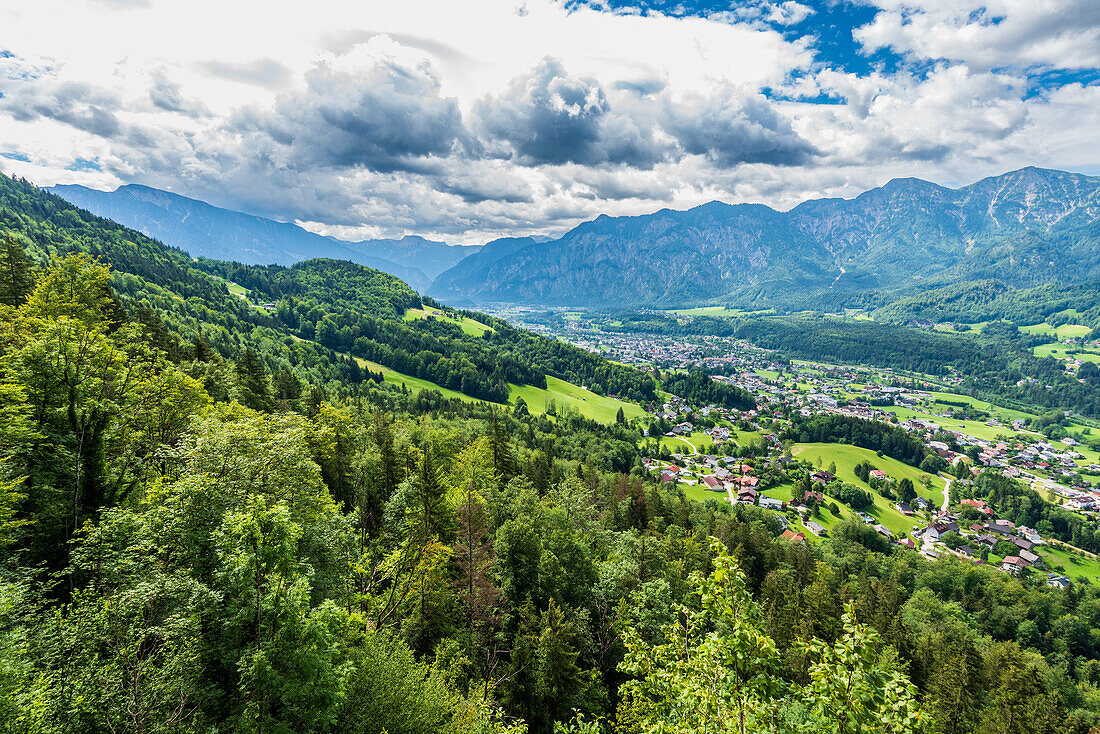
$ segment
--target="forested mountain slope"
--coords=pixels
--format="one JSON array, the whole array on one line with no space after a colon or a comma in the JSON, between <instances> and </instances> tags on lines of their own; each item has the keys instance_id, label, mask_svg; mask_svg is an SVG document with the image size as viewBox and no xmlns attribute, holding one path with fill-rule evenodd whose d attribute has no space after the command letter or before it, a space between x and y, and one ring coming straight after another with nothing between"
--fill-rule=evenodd
<instances>
[{"instance_id":1,"label":"forested mountain slope","mask_svg":"<svg viewBox=\"0 0 1100 734\"><path fill-rule=\"evenodd\" d=\"M50 256L78 251L98 257L113 268L112 287L126 308L157 321L164 348L179 353L199 338L230 360L251 349L269 370L284 376L296 372L317 387L333 379L355 383L371 378L352 356L371 361L477 398L506 402L510 383L545 387L545 374L634 401L652 399L655 388L652 379L634 370L614 364L582 350L492 321L494 329L483 337L473 336L440 319L402 320L405 309L421 306L420 296L405 283L390 275L352 262L331 260L308 261L292 266L245 266L208 260L193 261L186 253L75 207L59 197L20 181L0 177L0 229L26 237L30 255L43 262ZM226 280L236 279L276 305L271 311L253 307L226 289ZM486 315L472 314L477 320L491 321Z\"/></svg>"},{"instance_id":2,"label":"forested mountain slope","mask_svg":"<svg viewBox=\"0 0 1100 734\"><path fill-rule=\"evenodd\" d=\"M663 210L643 217L602 217L581 225L554 242L524 247L469 273L461 265L439 277L451 298L479 302L498 301L580 305L638 304L677 305L704 302L834 307L862 298L867 290L895 292L980 278L1008 280L1016 286L1079 283L1100 278L1100 178L1028 167L954 190L916 179L898 179L849 200L829 199L806 202L785 213L761 205L711 203L685 211Z\"/></svg>"},{"instance_id":3,"label":"forested mountain slope","mask_svg":"<svg viewBox=\"0 0 1100 734\"><path fill-rule=\"evenodd\" d=\"M552 418L338 379L300 396L244 407L277 383L246 352L230 366L200 342L174 355L158 346L174 311L138 313L129 297L116 296L108 269L77 252L32 269L9 239L2 250L0 297L0 728L18 734L244 731L371 734L532 734L629 732L922 733L1089 734L1100 722L1099 590L1087 583L1052 590L1036 575L1014 576L959 560L927 561L856 521L835 526L830 539L814 545L782 539L777 514L754 507L695 503L640 471L639 430L628 425L604 426L567 414ZM45 207L34 236L67 237L36 246L65 251L83 227ZM745 449L762 476L809 486L812 464L772 462ZM224 395L204 389L205 376L225 366Z\"/></svg>"}]
</instances>

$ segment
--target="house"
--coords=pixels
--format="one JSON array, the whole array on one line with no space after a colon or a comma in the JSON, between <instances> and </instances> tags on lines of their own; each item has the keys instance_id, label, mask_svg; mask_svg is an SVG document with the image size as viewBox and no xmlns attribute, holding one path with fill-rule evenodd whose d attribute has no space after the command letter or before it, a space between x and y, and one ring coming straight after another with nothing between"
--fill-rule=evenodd
<instances>
[{"instance_id":1,"label":"house","mask_svg":"<svg viewBox=\"0 0 1100 734\"><path fill-rule=\"evenodd\" d=\"M713 491L723 491L724 488L721 482L713 476L704 476L702 480L703 484L709 489Z\"/></svg>"},{"instance_id":2,"label":"house","mask_svg":"<svg viewBox=\"0 0 1100 734\"><path fill-rule=\"evenodd\" d=\"M1065 589L1072 585L1068 577L1062 576L1052 576L1048 578L1047 584L1049 587Z\"/></svg>"},{"instance_id":3,"label":"house","mask_svg":"<svg viewBox=\"0 0 1100 734\"><path fill-rule=\"evenodd\" d=\"M965 544L956 548L957 552L968 557L973 557L974 553L973 549L969 545L965 545Z\"/></svg>"},{"instance_id":4,"label":"house","mask_svg":"<svg viewBox=\"0 0 1100 734\"><path fill-rule=\"evenodd\" d=\"M758 499L759 506L770 509L777 510L782 510L785 504L783 501L772 497L760 496Z\"/></svg>"},{"instance_id":5,"label":"house","mask_svg":"<svg viewBox=\"0 0 1100 734\"><path fill-rule=\"evenodd\" d=\"M886 472L878 469L874 469L869 472L869 477L876 478L884 480L887 478Z\"/></svg>"},{"instance_id":6,"label":"house","mask_svg":"<svg viewBox=\"0 0 1100 734\"><path fill-rule=\"evenodd\" d=\"M1023 526L1017 526L1017 533L1029 541L1034 545L1042 544L1041 536L1036 530Z\"/></svg>"},{"instance_id":7,"label":"house","mask_svg":"<svg viewBox=\"0 0 1100 734\"><path fill-rule=\"evenodd\" d=\"M1014 535L1009 535L1006 539L1015 544L1018 548L1029 551L1032 549L1034 544L1029 541L1025 540Z\"/></svg>"},{"instance_id":8,"label":"house","mask_svg":"<svg viewBox=\"0 0 1100 734\"><path fill-rule=\"evenodd\" d=\"M895 508L900 512L905 515L909 516L914 514L913 510L909 504L905 502L899 502L895 504Z\"/></svg>"},{"instance_id":9,"label":"house","mask_svg":"<svg viewBox=\"0 0 1100 734\"><path fill-rule=\"evenodd\" d=\"M1010 573L1017 573L1021 570L1031 565L1017 556L1007 556L1002 560L1001 569Z\"/></svg>"},{"instance_id":10,"label":"house","mask_svg":"<svg viewBox=\"0 0 1100 734\"><path fill-rule=\"evenodd\" d=\"M875 524L874 528L879 534L888 539L893 539L893 533L889 529L884 526L880 524Z\"/></svg>"},{"instance_id":11,"label":"house","mask_svg":"<svg viewBox=\"0 0 1100 734\"><path fill-rule=\"evenodd\" d=\"M759 479L755 477L741 477L736 481L743 487L756 487L759 483Z\"/></svg>"},{"instance_id":12,"label":"house","mask_svg":"<svg viewBox=\"0 0 1100 734\"><path fill-rule=\"evenodd\" d=\"M917 497L915 501L918 506L921 510L930 510L933 506L932 501L928 499L923 497Z\"/></svg>"},{"instance_id":13,"label":"house","mask_svg":"<svg viewBox=\"0 0 1100 734\"><path fill-rule=\"evenodd\" d=\"M818 471L811 474L811 479L815 482L822 484L827 484L832 481L834 477L832 473L828 471Z\"/></svg>"},{"instance_id":14,"label":"house","mask_svg":"<svg viewBox=\"0 0 1100 734\"><path fill-rule=\"evenodd\" d=\"M784 540L792 542L803 542L805 538L804 534L800 532L796 532L789 530L785 530L780 537Z\"/></svg>"},{"instance_id":15,"label":"house","mask_svg":"<svg viewBox=\"0 0 1100 734\"><path fill-rule=\"evenodd\" d=\"M932 540L938 540L949 532L958 532L958 528L957 523L938 521L931 524L924 532L925 537Z\"/></svg>"},{"instance_id":16,"label":"house","mask_svg":"<svg viewBox=\"0 0 1100 734\"><path fill-rule=\"evenodd\" d=\"M998 538L996 536L989 534L983 534L978 536L977 541L981 544L991 548L998 542Z\"/></svg>"},{"instance_id":17,"label":"house","mask_svg":"<svg viewBox=\"0 0 1100 734\"><path fill-rule=\"evenodd\" d=\"M677 480L677 476L674 474L666 470L661 473L661 481L668 483L675 483Z\"/></svg>"},{"instance_id":18,"label":"house","mask_svg":"<svg viewBox=\"0 0 1100 734\"><path fill-rule=\"evenodd\" d=\"M805 524L806 528L815 535L821 537L827 537L827 531L823 526L813 521L807 521Z\"/></svg>"},{"instance_id":19,"label":"house","mask_svg":"<svg viewBox=\"0 0 1100 734\"><path fill-rule=\"evenodd\" d=\"M807 491L804 495L803 501L805 502L812 499L818 503L819 505L824 503L824 497L823 493L815 491Z\"/></svg>"},{"instance_id":20,"label":"house","mask_svg":"<svg viewBox=\"0 0 1100 734\"><path fill-rule=\"evenodd\" d=\"M1036 564L1039 560L1039 556L1027 550L1020 550L1018 556L1021 560L1025 561L1029 564Z\"/></svg>"},{"instance_id":21,"label":"house","mask_svg":"<svg viewBox=\"0 0 1100 734\"><path fill-rule=\"evenodd\" d=\"M967 505L974 507L986 515L992 515L993 511L985 502L984 500L977 499L963 499L960 504Z\"/></svg>"},{"instance_id":22,"label":"house","mask_svg":"<svg viewBox=\"0 0 1100 734\"><path fill-rule=\"evenodd\" d=\"M737 502L744 504L754 504L756 500L757 494L756 490L751 488L743 488L737 492Z\"/></svg>"}]
</instances>

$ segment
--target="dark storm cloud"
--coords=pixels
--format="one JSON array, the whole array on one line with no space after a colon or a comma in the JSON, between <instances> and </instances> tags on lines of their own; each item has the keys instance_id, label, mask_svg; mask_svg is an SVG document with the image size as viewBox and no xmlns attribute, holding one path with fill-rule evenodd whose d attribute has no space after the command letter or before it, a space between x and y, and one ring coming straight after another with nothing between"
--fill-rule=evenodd
<instances>
[{"instance_id":1,"label":"dark storm cloud","mask_svg":"<svg viewBox=\"0 0 1100 734\"><path fill-rule=\"evenodd\" d=\"M306 74L306 88L280 95L271 111L241 113L234 122L234 126L266 136L273 146L272 154L284 156L290 167L301 169L320 167L362 167L377 171L428 170L424 158L448 154L463 132L461 116L455 100L441 97L438 82L426 67L408 67L389 60L380 60L366 68L344 71L322 64Z\"/></svg>"},{"instance_id":2,"label":"dark storm cloud","mask_svg":"<svg viewBox=\"0 0 1100 734\"><path fill-rule=\"evenodd\" d=\"M490 147L495 142L504 143L518 162L527 165L576 163L582 165L625 164L637 167L651 167L662 155L653 140L651 128L613 110L600 84L591 78L569 76L559 60L546 58L527 74L513 79L506 90L498 96L482 98L474 108Z\"/></svg>"},{"instance_id":3,"label":"dark storm cloud","mask_svg":"<svg viewBox=\"0 0 1100 734\"><path fill-rule=\"evenodd\" d=\"M771 103L759 96L738 99L732 94L723 94L704 98L696 98L666 107L663 125L678 141L686 153L706 156L720 166L729 167L744 163L758 163L788 166L805 164L818 154L817 150L793 130L788 120L780 115Z\"/></svg>"},{"instance_id":4,"label":"dark storm cloud","mask_svg":"<svg viewBox=\"0 0 1100 734\"><path fill-rule=\"evenodd\" d=\"M55 82L51 80L35 84L22 84L9 88L0 85L0 108L19 121L30 122L43 118L51 119L95 135L108 138L118 135L122 127L114 112L120 104L117 96L86 83L72 82Z\"/></svg>"}]
</instances>

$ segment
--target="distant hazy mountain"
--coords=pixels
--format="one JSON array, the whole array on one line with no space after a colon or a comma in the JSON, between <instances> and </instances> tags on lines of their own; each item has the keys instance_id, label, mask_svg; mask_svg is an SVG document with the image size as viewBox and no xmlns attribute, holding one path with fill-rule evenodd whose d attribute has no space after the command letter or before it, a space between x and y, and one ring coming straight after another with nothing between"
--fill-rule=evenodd
<instances>
[{"instance_id":1,"label":"distant hazy mountain","mask_svg":"<svg viewBox=\"0 0 1100 734\"><path fill-rule=\"evenodd\" d=\"M596 218L547 243L513 241L494 257L488 245L483 252L440 275L431 292L455 302L518 302L573 305L675 305L706 302L840 303L866 290L906 291L982 278L1006 280L1016 286L1081 282L1100 278L1100 178L1028 167L954 190L916 179L899 179L853 198L808 201L785 213L760 205L711 203L685 211L664 210L640 217Z\"/></svg>"},{"instance_id":2,"label":"distant hazy mountain","mask_svg":"<svg viewBox=\"0 0 1100 734\"><path fill-rule=\"evenodd\" d=\"M64 185L52 187L51 191L75 205L186 251L192 255L251 264L289 264L313 258L328 258L349 260L398 276L415 289L424 290L438 273L454 265L477 248L449 246L418 237L349 243L312 233L298 226L213 206L204 202L145 186L127 184L110 193L80 186Z\"/></svg>"},{"instance_id":3,"label":"distant hazy mountain","mask_svg":"<svg viewBox=\"0 0 1100 734\"><path fill-rule=\"evenodd\" d=\"M466 258L482 249L480 245L455 246L413 235L396 240L390 239L380 239L355 242L340 242L345 246L369 256L400 263L411 262L430 279L434 279L441 273L453 267Z\"/></svg>"}]
</instances>

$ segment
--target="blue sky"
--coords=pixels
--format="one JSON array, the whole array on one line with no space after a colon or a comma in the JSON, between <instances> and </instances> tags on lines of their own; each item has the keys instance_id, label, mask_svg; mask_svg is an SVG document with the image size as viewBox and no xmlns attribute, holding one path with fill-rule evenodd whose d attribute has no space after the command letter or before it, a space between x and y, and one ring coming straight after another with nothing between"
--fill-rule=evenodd
<instances>
[{"instance_id":1,"label":"blue sky","mask_svg":"<svg viewBox=\"0 0 1100 734\"><path fill-rule=\"evenodd\" d=\"M1100 3L1095 0L776 0L624 3L617 0L372 0L316 0L305 13L299 3L207 0L49 0L0 9L0 131L0 168L44 184L79 183L105 189L137 182L350 238L416 233L456 242L479 242L503 235L555 233L600 214L635 214L715 200L760 202L783 209L819 196L850 196L899 176L916 176L953 186L1030 164L1100 174Z\"/></svg>"}]
</instances>

